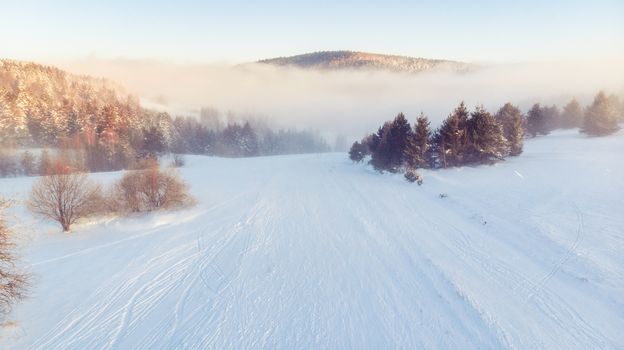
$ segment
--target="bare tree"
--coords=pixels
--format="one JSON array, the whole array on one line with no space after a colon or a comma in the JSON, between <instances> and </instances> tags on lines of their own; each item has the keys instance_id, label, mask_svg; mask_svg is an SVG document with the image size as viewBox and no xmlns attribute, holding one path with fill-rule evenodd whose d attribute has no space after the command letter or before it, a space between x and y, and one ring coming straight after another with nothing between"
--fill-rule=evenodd
<instances>
[{"instance_id":1,"label":"bare tree","mask_svg":"<svg viewBox=\"0 0 624 350\"><path fill-rule=\"evenodd\" d=\"M14 303L24 298L28 284L28 276L17 271L15 264L16 258L12 252L15 245L11 239L11 232L1 214L0 217L0 314L5 314L9 312ZM11 204L6 200L0 198L0 212Z\"/></svg>"},{"instance_id":2,"label":"bare tree","mask_svg":"<svg viewBox=\"0 0 624 350\"><path fill-rule=\"evenodd\" d=\"M115 209L128 212L142 212L155 210L181 207L192 204L193 200L188 193L188 187L179 177L174 170L161 171L156 164L146 169L126 172L112 190L110 202Z\"/></svg>"},{"instance_id":3,"label":"bare tree","mask_svg":"<svg viewBox=\"0 0 624 350\"><path fill-rule=\"evenodd\" d=\"M29 209L36 215L54 220L60 223L64 232L69 231L71 225L77 220L81 218L87 217L97 212L101 207L101 187L89 180L87 174L74 171L67 166L60 164L55 164L52 175L41 177L33 186L30 198L27 204Z\"/></svg>"}]
</instances>

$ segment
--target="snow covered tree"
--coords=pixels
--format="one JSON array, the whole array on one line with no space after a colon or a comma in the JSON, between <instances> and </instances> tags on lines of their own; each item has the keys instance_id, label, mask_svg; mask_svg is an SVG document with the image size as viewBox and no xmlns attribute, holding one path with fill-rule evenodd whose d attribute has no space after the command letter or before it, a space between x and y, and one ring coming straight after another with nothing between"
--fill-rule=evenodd
<instances>
[{"instance_id":1,"label":"snow covered tree","mask_svg":"<svg viewBox=\"0 0 624 350\"><path fill-rule=\"evenodd\" d=\"M566 129L573 128L581 127L583 122L583 112L582 108L577 100L574 97L564 108L561 117L561 127Z\"/></svg>"},{"instance_id":2,"label":"snow covered tree","mask_svg":"<svg viewBox=\"0 0 624 350\"><path fill-rule=\"evenodd\" d=\"M503 134L503 128L490 113L485 110L482 106L478 106L474 112L472 112L470 118L467 123L467 127L469 143L466 154L466 163L489 163L496 159L502 159L508 151L507 142Z\"/></svg>"},{"instance_id":3,"label":"snow covered tree","mask_svg":"<svg viewBox=\"0 0 624 350\"><path fill-rule=\"evenodd\" d=\"M522 153L523 148L524 128L523 124L524 122L524 117L518 108L510 103L506 103L503 107L500 108L496 114L496 119L502 127L504 136L508 144L509 154L512 156L516 156Z\"/></svg>"},{"instance_id":4,"label":"snow covered tree","mask_svg":"<svg viewBox=\"0 0 624 350\"><path fill-rule=\"evenodd\" d=\"M586 108L583 126L581 131L590 135L599 136L611 134L619 130L617 122L617 107L612 99L609 99L603 91L600 91L595 97L593 103Z\"/></svg>"},{"instance_id":5,"label":"snow covered tree","mask_svg":"<svg viewBox=\"0 0 624 350\"><path fill-rule=\"evenodd\" d=\"M535 103L532 107L527 114L527 125L526 129L527 133L534 137L540 135L546 135L549 133L547 120L544 112L539 103Z\"/></svg>"},{"instance_id":6,"label":"snow covered tree","mask_svg":"<svg viewBox=\"0 0 624 350\"><path fill-rule=\"evenodd\" d=\"M429 159L431 144L431 136L430 123L427 117L421 112L421 115L417 118L417 122L414 126L414 129L409 138L404 152L406 161L409 167L414 168L427 168L430 164L430 159Z\"/></svg>"}]
</instances>

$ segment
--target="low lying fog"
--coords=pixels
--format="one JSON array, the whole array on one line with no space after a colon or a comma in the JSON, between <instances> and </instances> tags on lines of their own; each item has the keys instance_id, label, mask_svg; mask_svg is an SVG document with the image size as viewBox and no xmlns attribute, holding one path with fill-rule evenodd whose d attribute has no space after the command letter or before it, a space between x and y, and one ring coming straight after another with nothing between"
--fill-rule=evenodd
<instances>
[{"instance_id":1,"label":"low lying fog","mask_svg":"<svg viewBox=\"0 0 624 350\"><path fill-rule=\"evenodd\" d=\"M432 126L437 126L462 99L471 107L481 103L492 112L508 101L519 105L524 112L535 102L563 105L572 97L577 97L582 104L587 104L599 89L622 95L624 91L624 66L615 62L581 62L486 65L474 72L462 74L446 72L411 74L353 71L313 71L256 64L230 66L222 64L190 65L145 61L87 59L60 65L72 72L105 77L120 82L131 92L141 97L145 107L165 109L174 115L197 115L200 107L207 106L238 115L265 118L277 126L318 129L327 135L344 134L350 139L358 138L402 111L413 121L422 110L432 121Z\"/></svg>"}]
</instances>

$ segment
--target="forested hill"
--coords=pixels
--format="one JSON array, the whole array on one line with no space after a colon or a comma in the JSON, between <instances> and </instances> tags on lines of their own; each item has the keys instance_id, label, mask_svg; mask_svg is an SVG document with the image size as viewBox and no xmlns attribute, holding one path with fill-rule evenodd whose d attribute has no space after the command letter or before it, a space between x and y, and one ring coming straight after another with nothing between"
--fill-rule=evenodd
<instances>
[{"instance_id":1,"label":"forested hill","mask_svg":"<svg viewBox=\"0 0 624 350\"><path fill-rule=\"evenodd\" d=\"M85 132L95 132L100 136L105 133L113 132L117 133L126 132L138 126L140 106L137 98L129 94L119 85L106 79L74 75L54 67L31 63L8 60L0 60L0 115L2 122L0 126L0 139L4 145L29 146L57 146L63 140Z\"/></svg>"},{"instance_id":2,"label":"forested hill","mask_svg":"<svg viewBox=\"0 0 624 350\"><path fill-rule=\"evenodd\" d=\"M92 171L100 171L127 168L146 157L154 157L167 152L200 154L233 157L329 151L329 146L320 135L310 130L274 130L242 120L225 120L219 112L213 109L203 109L199 118L181 116L173 118L165 112L153 111L141 107L138 98L126 92L120 85L105 79L74 75L53 67L9 60L0 60L0 177L18 174L15 157L8 154L19 148L42 147L60 148L71 153L73 166Z\"/></svg>"},{"instance_id":3,"label":"forested hill","mask_svg":"<svg viewBox=\"0 0 624 350\"><path fill-rule=\"evenodd\" d=\"M292 66L307 69L338 70L376 70L406 73L416 73L437 70L443 70L457 72L465 72L476 68L474 65L467 63L447 60L379 54L362 52L346 51L323 51L287 57L281 57L261 60L257 63L269 64L279 66Z\"/></svg>"}]
</instances>

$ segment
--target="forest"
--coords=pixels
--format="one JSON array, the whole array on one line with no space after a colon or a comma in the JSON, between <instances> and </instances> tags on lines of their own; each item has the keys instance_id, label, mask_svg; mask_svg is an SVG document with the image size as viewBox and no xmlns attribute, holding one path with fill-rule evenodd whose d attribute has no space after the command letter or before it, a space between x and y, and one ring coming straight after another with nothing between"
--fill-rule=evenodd
<instances>
[{"instance_id":1,"label":"forest","mask_svg":"<svg viewBox=\"0 0 624 350\"><path fill-rule=\"evenodd\" d=\"M317 131L310 130L276 129L259 122L234 120L224 121L218 111L203 107L198 118L185 116L172 117L168 113L154 111L142 107L138 98L125 92L122 87L108 80L70 74L54 67L8 60L0 60L0 165L0 176L11 176L44 174L48 155L52 153L62 153L70 160L73 167L87 171L106 171L132 168L143 160L168 153L197 154L230 157L241 157L330 151L330 147ZM53 149L55 152L7 152L21 148Z\"/></svg>"}]
</instances>

